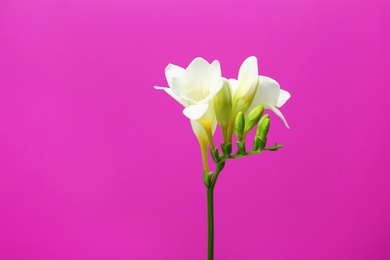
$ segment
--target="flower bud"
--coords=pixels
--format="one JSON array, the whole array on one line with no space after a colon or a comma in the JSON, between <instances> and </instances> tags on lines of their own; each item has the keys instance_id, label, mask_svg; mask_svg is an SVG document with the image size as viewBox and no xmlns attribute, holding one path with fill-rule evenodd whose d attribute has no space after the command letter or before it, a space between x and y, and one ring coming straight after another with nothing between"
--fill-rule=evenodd
<instances>
[{"instance_id":1,"label":"flower bud","mask_svg":"<svg viewBox=\"0 0 390 260\"><path fill-rule=\"evenodd\" d=\"M252 77L247 79L238 86L238 88L233 97L232 103L233 115L236 114L241 111L241 112L246 113L252 103L253 100L257 90L259 81L258 77Z\"/></svg>"},{"instance_id":2,"label":"flower bud","mask_svg":"<svg viewBox=\"0 0 390 260\"><path fill-rule=\"evenodd\" d=\"M264 107L261 105L259 105L250 112L245 121L244 137L245 139L246 134L253 129L253 128L259 121L264 111Z\"/></svg>"},{"instance_id":3,"label":"flower bud","mask_svg":"<svg viewBox=\"0 0 390 260\"><path fill-rule=\"evenodd\" d=\"M237 116L235 121L234 128L238 141L242 142L244 138L244 134L245 120L243 112L239 112Z\"/></svg>"},{"instance_id":4,"label":"flower bud","mask_svg":"<svg viewBox=\"0 0 390 260\"><path fill-rule=\"evenodd\" d=\"M216 94L213 101L214 105L214 109L217 121L220 125L222 127L227 127L230 121L231 114L232 110L232 102L231 91L228 80L224 80L224 82L223 86L220 91Z\"/></svg>"},{"instance_id":5,"label":"flower bud","mask_svg":"<svg viewBox=\"0 0 390 260\"><path fill-rule=\"evenodd\" d=\"M267 114L260 119L257 129L253 147L253 151L257 151L258 150L263 151L266 145L267 139L267 135L269 130L270 124L270 122L269 115Z\"/></svg>"},{"instance_id":6,"label":"flower bud","mask_svg":"<svg viewBox=\"0 0 390 260\"><path fill-rule=\"evenodd\" d=\"M228 143L228 130L231 119L232 107L232 98L231 89L229 83L229 81L225 80L223 86L219 92L216 95L213 100L214 105L214 109L217 121L219 124L221 128L225 144L226 143Z\"/></svg>"},{"instance_id":7,"label":"flower bud","mask_svg":"<svg viewBox=\"0 0 390 260\"><path fill-rule=\"evenodd\" d=\"M266 138L269 130L270 124L270 122L269 115L267 114L260 119L256 133L256 136L261 138L264 139Z\"/></svg>"}]
</instances>

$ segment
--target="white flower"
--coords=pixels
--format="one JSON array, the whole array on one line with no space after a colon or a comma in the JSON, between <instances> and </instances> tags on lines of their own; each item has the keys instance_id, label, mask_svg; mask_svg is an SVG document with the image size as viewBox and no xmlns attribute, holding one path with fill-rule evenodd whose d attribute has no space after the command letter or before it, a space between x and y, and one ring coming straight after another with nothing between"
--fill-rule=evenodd
<instances>
[{"instance_id":1,"label":"white flower","mask_svg":"<svg viewBox=\"0 0 390 260\"><path fill-rule=\"evenodd\" d=\"M210 64L202 58L195 58L186 69L170 64L166 67L165 72L168 84L170 88L155 87L155 89L162 89L168 94L185 107L182 113L191 120L192 129L198 138L200 142L205 141L205 138L211 139L216 127L216 122L214 110L212 102L214 97L223 86L223 80L221 76L221 71L219 62L216 60Z\"/></svg>"},{"instance_id":2,"label":"white flower","mask_svg":"<svg viewBox=\"0 0 390 260\"><path fill-rule=\"evenodd\" d=\"M258 75L257 57L251 56L244 61L240 68L238 77L238 81L233 79L229 80L231 84L233 96L237 89L241 83L258 76L259 85L253 99L252 103L247 111L250 112L251 110L259 105L263 105L265 109L270 109L277 115L282 119L287 128L290 128L286 120L283 115L278 108L284 105L285 103L291 96L289 92L280 89L280 85L276 81L271 78L264 76Z\"/></svg>"}]
</instances>

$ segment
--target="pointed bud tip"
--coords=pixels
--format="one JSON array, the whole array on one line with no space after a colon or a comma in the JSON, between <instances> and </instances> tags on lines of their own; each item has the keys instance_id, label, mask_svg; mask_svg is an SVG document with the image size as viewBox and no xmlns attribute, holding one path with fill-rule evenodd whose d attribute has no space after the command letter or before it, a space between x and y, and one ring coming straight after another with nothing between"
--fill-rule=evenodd
<instances>
[{"instance_id":1,"label":"pointed bud tip","mask_svg":"<svg viewBox=\"0 0 390 260\"><path fill-rule=\"evenodd\" d=\"M251 130L254 128L254 127L259 121L264 111L264 107L261 105L259 105L250 112L246 120L244 134L245 135Z\"/></svg>"},{"instance_id":2,"label":"pointed bud tip","mask_svg":"<svg viewBox=\"0 0 390 260\"><path fill-rule=\"evenodd\" d=\"M245 122L245 118L243 112L240 111L237 116L235 122L234 127L235 133L239 141L243 141L244 135Z\"/></svg>"},{"instance_id":3,"label":"pointed bud tip","mask_svg":"<svg viewBox=\"0 0 390 260\"><path fill-rule=\"evenodd\" d=\"M256 137L257 136L263 139L266 138L267 135L270 127L270 122L269 115L267 114L260 119L256 133Z\"/></svg>"}]
</instances>

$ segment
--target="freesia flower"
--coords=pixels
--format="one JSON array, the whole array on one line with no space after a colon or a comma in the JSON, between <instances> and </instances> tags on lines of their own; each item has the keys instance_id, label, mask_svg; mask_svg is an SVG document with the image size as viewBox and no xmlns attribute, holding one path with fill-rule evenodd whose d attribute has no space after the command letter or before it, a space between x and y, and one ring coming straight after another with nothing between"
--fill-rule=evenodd
<instances>
[{"instance_id":1,"label":"freesia flower","mask_svg":"<svg viewBox=\"0 0 390 260\"><path fill-rule=\"evenodd\" d=\"M186 69L170 64L166 67L165 72L169 88L155 87L155 89L163 90L177 101L184 106L183 114L191 120L191 126L199 141L203 146L208 144L213 145L212 138L216 128L216 121L213 104L212 104L214 96L219 92L223 85L223 80L221 76L221 71L219 62L216 60L210 64L202 58L195 58Z\"/></svg>"},{"instance_id":2,"label":"freesia flower","mask_svg":"<svg viewBox=\"0 0 390 260\"><path fill-rule=\"evenodd\" d=\"M183 114L190 119L192 128L198 139L201 147L203 166L203 178L207 193L208 235L208 260L214 260L214 188L221 172L224 168L226 161L261 153L265 151L275 151L284 146L276 144L274 146L266 147L270 121L268 114L262 115L265 108L273 110L283 121L288 128L288 124L279 109L291 96L288 92L280 89L279 83L268 77L258 75L257 58L252 56L246 59L240 67L237 80L233 79L228 80L221 77L220 63L216 60L210 64L202 58L195 58L186 69L170 64L166 67L165 72L169 88L155 87L155 89L163 90L172 97L184 107ZM214 146L213 137L217 122L221 128L224 141L221 145L221 152ZM245 142L246 136L257 124L257 128L252 150L247 152ZM210 171L208 164L208 150L215 164L215 170ZM234 131L237 138L237 150L233 153L232 139ZM241 175L246 173L240 171Z\"/></svg>"},{"instance_id":3,"label":"freesia flower","mask_svg":"<svg viewBox=\"0 0 390 260\"><path fill-rule=\"evenodd\" d=\"M290 128L285 118L278 108L282 107L285 103L290 97L290 93L284 90L280 89L280 85L274 79L264 76L258 75L257 57L251 56L245 60L241 66L239 71L238 80L230 79L229 82L231 83L232 93L234 95L242 82L258 77L258 86L253 98L253 100L248 110L248 112L259 105L263 105L266 109L270 109L277 115L282 119L287 128Z\"/></svg>"}]
</instances>

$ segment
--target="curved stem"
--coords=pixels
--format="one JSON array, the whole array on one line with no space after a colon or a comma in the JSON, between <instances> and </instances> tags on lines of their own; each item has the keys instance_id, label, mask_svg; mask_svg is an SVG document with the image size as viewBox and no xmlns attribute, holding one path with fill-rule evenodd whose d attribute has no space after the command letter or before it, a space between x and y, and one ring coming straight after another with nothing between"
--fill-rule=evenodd
<instances>
[{"instance_id":1,"label":"curved stem","mask_svg":"<svg viewBox=\"0 0 390 260\"><path fill-rule=\"evenodd\" d=\"M211 188L207 188L207 196L208 216L208 260L213 260L214 258L214 222L213 203L213 187L209 187Z\"/></svg>"},{"instance_id":2,"label":"curved stem","mask_svg":"<svg viewBox=\"0 0 390 260\"><path fill-rule=\"evenodd\" d=\"M221 172L224 167L225 163L226 162L222 162L217 164L216 170L211 180L211 181L210 185L206 187L207 191L207 196L208 218L208 260L213 260L214 258L214 210L213 193L216 182L220 172Z\"/></svg>"}]
</instances>

